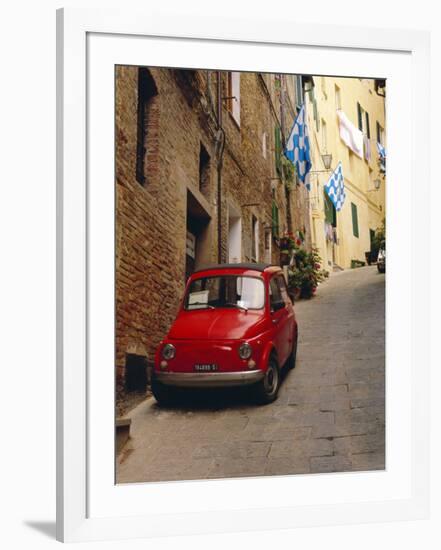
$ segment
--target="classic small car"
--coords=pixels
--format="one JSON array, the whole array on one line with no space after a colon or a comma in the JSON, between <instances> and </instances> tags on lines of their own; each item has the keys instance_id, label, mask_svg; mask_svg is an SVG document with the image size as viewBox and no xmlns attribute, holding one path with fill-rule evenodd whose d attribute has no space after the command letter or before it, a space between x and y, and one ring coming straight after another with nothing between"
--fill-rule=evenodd
<instances>
[{"instance_id":1,"label":"classic small car","mask_svg":"<svg viewBox=\"0 0 441 550\"><path fill-rule=\"evenodd\" d=\"M204 388L248 385L253 391L261 404L270 403L277 398L281 380L281 368L294 368L296 360L298 330L293 306L281 267L264 264L251 263L246 264L221 264L197 271L189 277L184 296L177 316L168 334L157 349L152 377L152 392L158 403L166 405L172 403L174 388Z\"/></svg>"},{"instance_id":2,"label":"classic small car","mask_svg":"<svg viewBox=\"0 0 441 550\"><path fill-rule=\"evenodd\" d=\"M377 268L379 273L385 273L386 269L386 246L385 241L382 241L378 254L377 261Z\"/></svg>"}]
</instances>

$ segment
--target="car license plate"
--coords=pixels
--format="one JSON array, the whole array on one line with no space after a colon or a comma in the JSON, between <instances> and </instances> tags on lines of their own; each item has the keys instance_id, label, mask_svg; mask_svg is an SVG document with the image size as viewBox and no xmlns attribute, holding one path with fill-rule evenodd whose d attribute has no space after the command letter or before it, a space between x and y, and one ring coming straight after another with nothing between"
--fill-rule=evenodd
<instances>
[{"instance_id":1,"label":"car license plate","mask_svg":"<svg viewBox=\"0 0 441 550\"><path fill-rule=\"evenodd\" d=\"M218 365L216 364L195 364L194 366L194 370L198 372L213 372L218 371Z\"/></svg>"}]
</instances>

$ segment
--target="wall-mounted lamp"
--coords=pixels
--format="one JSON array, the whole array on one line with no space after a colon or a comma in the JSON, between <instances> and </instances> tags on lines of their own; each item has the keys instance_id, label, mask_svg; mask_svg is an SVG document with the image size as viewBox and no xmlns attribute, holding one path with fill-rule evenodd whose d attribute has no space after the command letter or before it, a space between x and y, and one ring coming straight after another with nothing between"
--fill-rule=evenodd
<instances>
[{"instance_id":1,"label":"wall-mounted lamp","mask_svg":"<svg viewBox=\"0 0 441 550\"><path fill-rule=\"evenodd\" d=\"M326 154L322 154L321 156L324 166L326 170L330 170L330 169L332 162L332 154L324 153Z\"/></svg>"},{"instance_id":2,"label":"wall-mounted lamp","mask_svg":"<svg viewBox=\"0 0 441 550\"><path fill-rule=\"evenodd\" d=\"M368 192L378 191L380 188L381 184L381 180L378 178L376 179L375 179L373 183L374 185L374 189L369 189Z\"/></svg>"}]
</instances>

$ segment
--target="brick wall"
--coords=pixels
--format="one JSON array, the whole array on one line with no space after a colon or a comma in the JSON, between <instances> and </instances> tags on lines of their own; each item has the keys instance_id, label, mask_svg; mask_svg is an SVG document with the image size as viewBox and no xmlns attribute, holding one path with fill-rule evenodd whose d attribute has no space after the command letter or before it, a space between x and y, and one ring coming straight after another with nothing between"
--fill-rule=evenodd
<instances>
[{"instance_id":1,"label":"brick wall","mask_svg":"<svg viewBox=\"0 0 441 550\"><path fill-rule=\"evenodd\" d=\"M116 367L118 396L124 395L124 379L127 354L142 355L151 366L158 343L166 334L176 314L184 288L186 265L186 246L187 228L198 232L198 261L204 263L217 262L218 250L217 209L217 153L215 116L211 109L209 89L215 104L216 96L216 73L212 72L208 77L205 71L181 71L151 68L148 77L153 79L156 95L146 108L146 128L143 184L136 179L139 166L139 71L138 67L118 66L116 71ZM274 197L279 207L281 230L287 229L286 198L283 184L275 179L274 144L274 126L278 107L275 89L266 89L262 78L256 73L242 73L240 80L240 128L228 110L228 101L223 101L222 120L225 136L222 170L221 261L228 260L228 217L232 209L239 211L242 219L242 261L251 260L252 230L252 216L259 221L259 260L264 261L264 229L272 227L271 206ZM298 187L291 192L290 197L294 229L309 228L305 189ZM208 155L209 161L201 189L199 178L201 145ZM273 261L278 262L277 244L273 242ZM262 142L264 132L267 136L266 159ZM222 73L222 86L225 95L227 74Z\"/></svg>"}]
</instances>

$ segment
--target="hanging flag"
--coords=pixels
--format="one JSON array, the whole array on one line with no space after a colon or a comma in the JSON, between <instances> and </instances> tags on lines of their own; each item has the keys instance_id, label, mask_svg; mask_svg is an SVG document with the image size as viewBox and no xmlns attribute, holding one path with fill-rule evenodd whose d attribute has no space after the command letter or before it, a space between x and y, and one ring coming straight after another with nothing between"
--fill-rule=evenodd
<instances>
[{"instance_id":1,"label":"hanging flag","mask_svg":"<svg viewBox=\"0 0 441 550\"><path fill-rule=\"evenodd\" d=\"M356 154L361 158L363 158L363 135L362 131L357 128L349 119L342 110L337 110L337 114L339 121L339 126L340 136L343 142Z\"/></svg>"},{"instance_id":2,"label":"hanging flag","mask_svg":"<svg viewBox=\"0 0 441 550\"><path fill-rule=\"evenodd\" d=\"M386 151L384 147L381 143L377 142L377 148L379 156L380 164L380 169L384 174L386 171Z\"/></svg>"},{"instance_id":3,"label":"hanging flag","mask_svg":"<svg viewBox=\"0 0 441 550\"><path fill-rule=\"evenodd\" d=\"M309 135L306 117L306 113L305 104L303 104L294 122L293 126L286 144L284 154L294 165L299 178L309 191L310 189L310 181L309 183L311 165Z\"/></svg>"},{"instance_id":4,"label":"hanging flag","mask_svg":"<svg viewBox=\"0 0 441 550\"><path fill-rule=\"evenodd\" d=\"M384 147L381 143L377 142L377 149L380 156L380 157L385 159L386 157L386 151Z\"/></svg>"},{"instance_id":5,"label":"hanging flag","mask_svg":"<svg viewBox=\"0 0 441 550\"><path fill-rule=\"evenodd\" d=\"M342 170L342 165L340 161L337 166L337 167L324 187L330 199L335 207L336 211L340 211L343 206L346 197L345 192L344 180Z\"/></svg>"}]
</instances>

